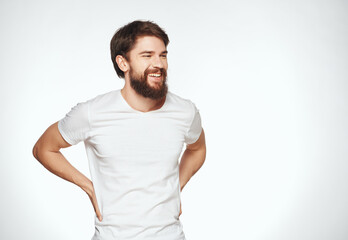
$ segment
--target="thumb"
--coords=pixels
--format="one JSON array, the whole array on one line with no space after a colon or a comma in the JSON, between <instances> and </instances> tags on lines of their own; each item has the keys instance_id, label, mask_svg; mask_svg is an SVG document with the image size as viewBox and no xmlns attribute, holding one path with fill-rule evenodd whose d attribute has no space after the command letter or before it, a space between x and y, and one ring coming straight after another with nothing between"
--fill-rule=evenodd
<instances>
[{"instance_id":1,"label":"thumb","mask_svg":"<svg viewBox=\"0 0 348 240\"><path fill-rule=\"evenodd\" d=\"M181 203L180 201L180 209L179 216L182 214L182 210Z\"/></svg>"},{"instance_id":2,"label":"thumb","mask_svg":"<svg viewBox=\"0 0 348 240\"><path fill-rule=\"evenodd\" d=\"M102 222L102 218L103 219L101 214L99 210L97 210L96 213L96 215L100 222L101 220Z\"/></svg>"},{"instance_id":3,"label":"thumb","mask_svg":"<svg viewBox=\"0 0 348 240\"><path fill-rule=\"evenodd\" d=\"M92 200L92 204L94 208L96 215L99 220L99 221L103 221L101 220L103 219L101 213L99 209L95 195L94 195Z\"/></svg>"},{"instance_id":4,"label":"thumb","mask_svg":"<svg viewBox=\"0 0 348 240\"><path fill-rule=\"evenodd\" d=\"M96 197L94 190L93 191L93 192L89 194L88 195L90 199L95 212L97 217L100 220L98 221L102 221L102 216L99 208L98 205Z\"/></svg>"}]
</instances>

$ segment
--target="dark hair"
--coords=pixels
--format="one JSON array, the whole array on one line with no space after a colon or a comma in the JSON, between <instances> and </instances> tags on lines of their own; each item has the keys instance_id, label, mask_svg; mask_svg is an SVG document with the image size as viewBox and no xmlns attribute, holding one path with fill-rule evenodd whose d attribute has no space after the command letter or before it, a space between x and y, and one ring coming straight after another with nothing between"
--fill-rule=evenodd
<instances>
[{"instance_id":1,"label":"dark hair","mask_svg":"<svg viewBox=\"0 0 348 240\"><path fill-rule=\"evenodd\" d=\"M112 38L110 43L111 57L116 72L119 77L124 78L124 73L118 66L116 62L116 56L121 55L128 60L127 53L133 48L138 37L143 36L155 36L159 38L164 42L165 46L167 46L169 42L169 38L163 29L153 22L149 21L141 21L137 20L127 24L119 29L117 31Z\"/></svg>"}]
</instances>

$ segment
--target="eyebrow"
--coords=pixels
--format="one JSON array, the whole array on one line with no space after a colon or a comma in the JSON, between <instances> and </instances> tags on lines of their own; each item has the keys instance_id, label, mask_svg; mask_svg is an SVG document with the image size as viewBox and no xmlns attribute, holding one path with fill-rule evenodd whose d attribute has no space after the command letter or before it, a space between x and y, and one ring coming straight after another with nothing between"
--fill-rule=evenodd
<instances>
[{"instance_id":1,"label":"eyebrow","mask_svg":"<svg viewBox=\"0 0 348 240\"><path fill-rule=\"evenodd\" d=\"M140 52L139 55L144 54L152 54L156 52L152 51L142 51L144 52ZM166 51L164 51L160 54L167 54L168 53L167 49Z\"/></svg>"}]
</instances>

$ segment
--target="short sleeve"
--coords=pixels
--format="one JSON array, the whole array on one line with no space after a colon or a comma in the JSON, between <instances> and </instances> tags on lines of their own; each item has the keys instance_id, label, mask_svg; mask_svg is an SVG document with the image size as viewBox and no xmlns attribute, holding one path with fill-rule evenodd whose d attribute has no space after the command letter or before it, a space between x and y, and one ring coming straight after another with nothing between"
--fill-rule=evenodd
<instances>
[{"instance_id":1,"label":"short sleeve","mask_svg":"<svg viewBox=\"0 0 348 240\"><path fill-rule=\"evenodd\" d=\"M58 129L62 136L69 144L74 145L80 142L80 141L84 141L87 137L90 129L89 119L89 115L88 102L82 102L84 103L79 103L72 108L58 123Z\"/></svg>"},{"instance_id":2,"label":"short sleeve","mask_svg":"<svg viewBox=\"0 0 348 240\"><path fill-rule=\"evenodd\" d=\"M192 121L188 130L185 136L185 143L188 144L192 144L196 142L200 136L202 129L201 119L199 111L195 105L196 104L192 103L193 107L193 116Z\"/></svg>"}]
</instances>

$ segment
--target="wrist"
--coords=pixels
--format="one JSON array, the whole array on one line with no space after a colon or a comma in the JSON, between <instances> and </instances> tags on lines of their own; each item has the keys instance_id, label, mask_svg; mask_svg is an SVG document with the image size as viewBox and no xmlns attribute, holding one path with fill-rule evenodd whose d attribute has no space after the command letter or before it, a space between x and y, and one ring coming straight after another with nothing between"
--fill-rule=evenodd
<instances>
[{"instance_id":1,"label":"wrist","mask_svg":"<svg viewBox=\"0 0 348 240\"><path fill-rule=\"evenodd\" d=\"M74 183L78 186L84 191L88 194L92 193L93 191L93 184L91 180L90 180L86 177L81 177L74 179Z\"/></svg>"}]
</instances>

